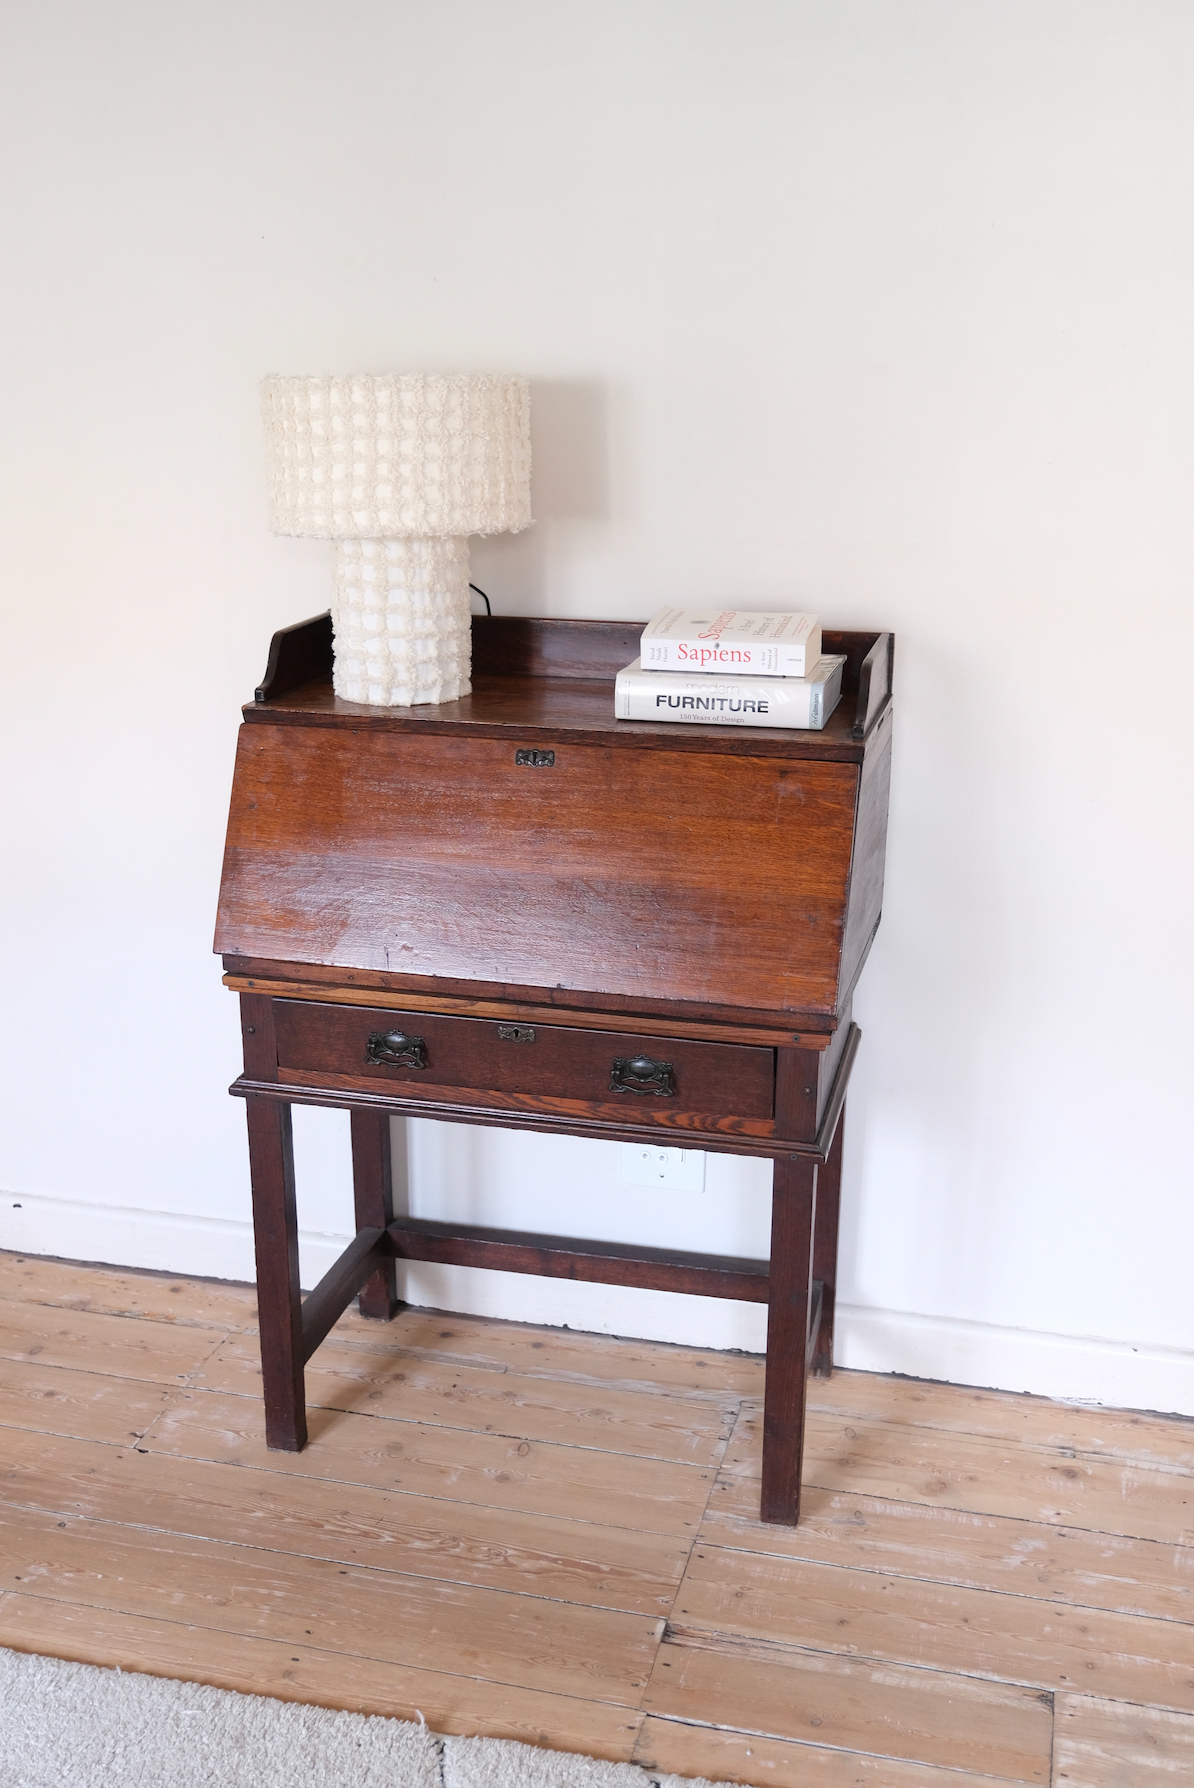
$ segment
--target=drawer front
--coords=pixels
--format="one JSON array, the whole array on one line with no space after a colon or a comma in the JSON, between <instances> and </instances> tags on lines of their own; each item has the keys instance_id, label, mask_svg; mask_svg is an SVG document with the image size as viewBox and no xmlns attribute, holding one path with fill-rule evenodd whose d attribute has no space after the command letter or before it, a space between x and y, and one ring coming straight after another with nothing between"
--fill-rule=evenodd
<instances>
[{"instance_id":1,"label":"drawer front","mask_svg":"<svg viewBox=\"0 0 1194 1788\"><path fill-rule=\"evenodd\" d=\"M768 1131L774 1111L775 1051L765 1047L677 1040L609 1031L598 1031L279 999L274 1002L279 1076L283 1082L392 1088L398 1096L475 1105L526 1107L528 1101L544 1101L545 1108L582 1110L625 1123L696 1121L720 1128L719 1120L753 1120L751 1130Z\"/></svg>"}]
</instances>

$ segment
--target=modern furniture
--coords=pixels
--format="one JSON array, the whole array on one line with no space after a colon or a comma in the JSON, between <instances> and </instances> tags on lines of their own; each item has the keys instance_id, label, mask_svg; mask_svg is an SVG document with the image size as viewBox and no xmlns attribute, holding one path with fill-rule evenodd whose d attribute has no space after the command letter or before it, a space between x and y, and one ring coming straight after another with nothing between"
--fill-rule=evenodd
<instances>
[{"instance_id":1,"label":"modern furniture","mask_svg":"<svg viewBox=\"0 0 1194 1788\"><path fill-rule=\"evenodd\" d=\"M266 677L240 731L215 946L242 1004L244 1073L230 1090L247 1099L268 1444L298 1451L306 1442L303 1365L357 1292L364 1313L384 1319L397 1310L395 1260L437 1261L766 1302L768 1311L761 1518L791 1524L798 1518L806 1372L831 1370L843 1104L860 1033L850 1020L851 995L880 919L890 762L893 646L890 634L825 632L824 651L847 654L844 700L820 733L613 720L612 676L637 654L640 624L496 618L473 621L474 692L439 707L377 709L335 698L331 686L331 625L326 615L274 636ZM395 1216L390 1186L389 1117L394 1113L766 1157L775 1163L770 1262L585 1241L584 1211L561 1202L561 1236L518 1234ZM358 1237L305 1300L299 1289L290 1107L295 1102L350 1109Z\"/></svg>"}]
</instances>

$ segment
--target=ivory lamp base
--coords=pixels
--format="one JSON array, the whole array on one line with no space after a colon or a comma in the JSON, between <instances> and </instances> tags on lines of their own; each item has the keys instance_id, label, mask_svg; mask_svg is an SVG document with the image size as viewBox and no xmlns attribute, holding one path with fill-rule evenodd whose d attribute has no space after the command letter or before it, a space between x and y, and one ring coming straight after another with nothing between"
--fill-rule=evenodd
<instances>
[{"instance_id":1,"label":"ivory lamp base","mask_svg":"<svg viewBox=\"0 0 1194 1788\"><path fill-rule=\"evenodd\" d=\"M333 620L334 646L333 688L338 697L375 706L402 706L451 701L471 691L471 641L468 538L441 536L424 538L376 539L335 539Z\"/></svg>"}]
</instances>

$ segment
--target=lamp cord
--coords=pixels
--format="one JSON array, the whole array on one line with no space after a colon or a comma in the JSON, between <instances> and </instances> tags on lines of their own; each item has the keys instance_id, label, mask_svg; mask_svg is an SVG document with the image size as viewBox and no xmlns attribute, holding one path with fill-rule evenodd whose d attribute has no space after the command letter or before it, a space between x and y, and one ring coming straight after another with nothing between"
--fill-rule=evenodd
<instances>
[{"instance_id":1,"label":"lamp cord","mask_svg":"<svg viewBox=\"0 0 1194 1788\"><path fill-rule=\"evenodd\" d=\"M492 609L490 600L484 591L470 581L469 588L481 597L485 601L486 605L487 615L492 616Z\"/></svg>"}]
</instances>

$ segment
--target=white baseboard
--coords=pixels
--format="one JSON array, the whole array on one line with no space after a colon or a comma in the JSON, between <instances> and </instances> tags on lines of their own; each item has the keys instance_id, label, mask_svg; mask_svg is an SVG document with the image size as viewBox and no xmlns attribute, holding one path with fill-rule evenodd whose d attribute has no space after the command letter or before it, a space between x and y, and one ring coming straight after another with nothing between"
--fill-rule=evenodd
<instances>
[{"instance_id":1,"label":"white baseboard","mask_svg":"<svg viewBox=\"0 0 1194 1788\"><path fill-rule=\"evenodd\" d=\"M835 1362L844 1367L1135 1409L1194 1415L1194 1352L1087 1336L1074 1336L844 1304L838 1308ZM520 1277L513 1274L411 1265L403 1289L411 1302L441 1309L708 1347L760 1351L764 1345L763 1308L716 1300ZM244 1282L255 1279L252 1230L248 1223L154 1212L31 1195L0 1194L0 1249ZM305 1232L300 1235L303 1285L309 1288L333 1264L350 1237Z\"/></svg>"},{"instance_id":2,"label":"white baseboard","mask_svg":"<svg viewBox=\"0 0 1194 1788\"><path fill-rule=\"evenodd\" d=\"M246 1222L158 1212L37 1195L0 1193L0 1249L96 1263L252 1283L256 1277L252 1227ZM351 1238L303 1234L299 1239L305 1281L317 1282Z\"/></svg>"},{"instance_id":3,"label":"white baseboard","mask_svg":"<svg viewBox=\"0 0 1194 1788\"><path fill-rule=\"evenodd\" d=\"M1194 1352L1088 1336L1073 1336L881 1309L839 1306L835 1327L835 1363L843 1367L1012 1391L1124 1408L1194 1416Z\"/></svg>"}]
</instances>

